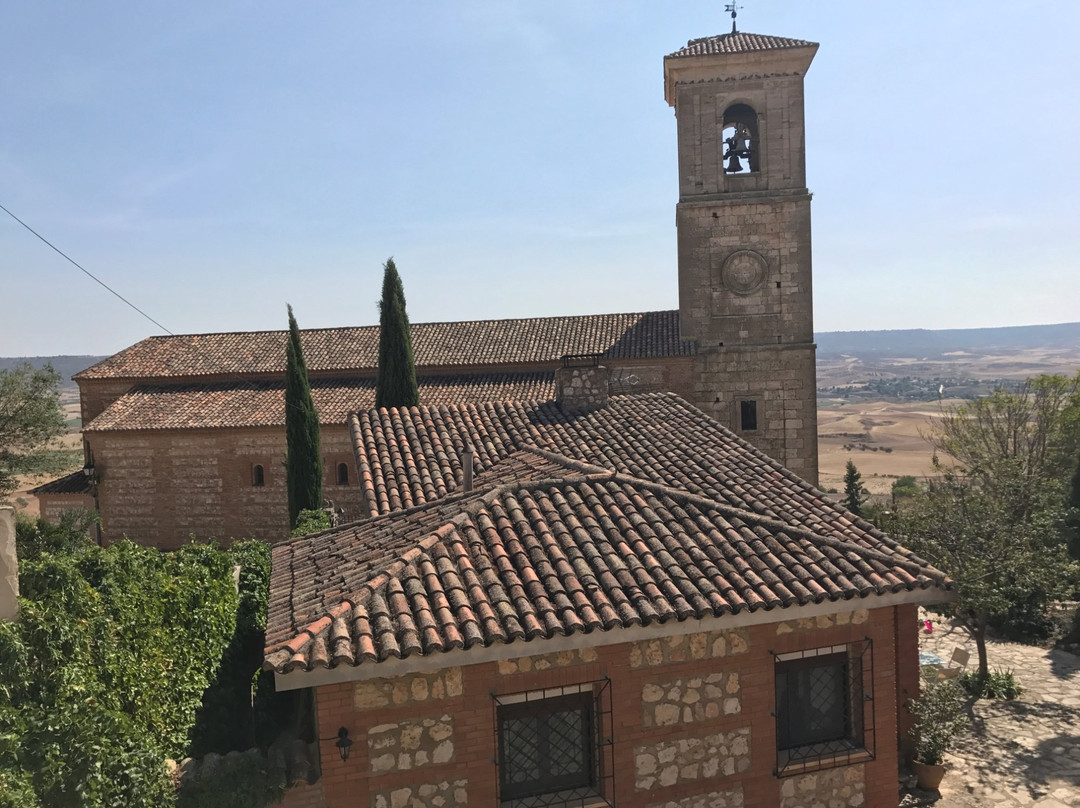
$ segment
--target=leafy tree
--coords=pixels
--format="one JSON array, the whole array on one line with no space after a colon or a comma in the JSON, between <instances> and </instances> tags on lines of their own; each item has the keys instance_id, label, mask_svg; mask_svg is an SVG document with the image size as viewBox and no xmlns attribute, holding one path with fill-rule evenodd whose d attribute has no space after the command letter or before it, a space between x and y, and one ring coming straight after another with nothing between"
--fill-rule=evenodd
<instances>
[{"instance_id":1,"label":"leafy tree","mask_svg":"<svg viewBox=\"0 0 1080 808\"><path fill-rule=\"evenodd\" d=\"M903 475L893 482L891 489L891 496L894 503L900 500L907 499L918 495L921 489L917 480L914 476L908 475Z\"/></svg>"},{"instance_id":2,"label":"leafy tree","mask_svg":"<svg viewBox=\"0 0 1080 808\"><path fill-rule=\"evenodd\" d=\"M298 327L291 306L288 306L289 332L286 349L285 412L287 446L286 469L290 529L294 527L301 510L321 509L323 471L320 444L319 419L312 398L306 365L303 354Z\"/></svg>"},{"instance_id":3,"label":"leafy tree","mask_svg":"<svg viewBox=\"0 0 1080 808\"><path fill-rule=\"evenodd\" d=\"M993 620L1006 616L1016 603L1022 602L1038 591L1046 600L1066 596L1080 573L1077 564L1071 561L1058 537L1062 511L1053 501L1040 502L1029 514L1017 509L1012 499L982 485L976 480L947 469L942 477L929 483L926 490L899 511L897 525L904 544L953 578L956 586L956 599L940 608L947 616L954 617L974 640L978 653L980 678L989 675L986 642L987 630ZM1021 475L1014 471L1014 481L1018 483Z\"/></svg>"},{"instance_id":4,"label":"leafy tree","mask_svg":"<svg viewBox=\"0 0 1080 808\"><path fill-rule=\"evenodd\" d=\"M1029 514L1043 501L1047 486L1061 489L1074 469L1080 447L1080 375L1073 379L1058 375L1045 375L1029 380L1015 391L1000 389L988 396L944 410L940 419L932 425L929 438L936 451L950 458L954 466L988 489L999 489L1007 480L1008 492L1002 491L1020 513Z\"/></svg>"},{"instance_id":5,"label":"leafy tree","mask_svg":"<svg viewBox=\"0 0 1080 808\"><path fill-rule=\"evenodd\" d=\"M39 461L43 450L56 438L65 433L65 422L60 408L58 387L61 377L48 365L38 371L26 362L11 370L0 370L0 500L11 494L17 487L15 476L30 469Z\"/></svg>"},{"instance_id":6,"label":"leafy tree","mask_svg":"<svg viewBox=\"0 0 1080 808\"><path fill-rule=\"evenodd\" d=\"M392 257L385 264L381 299L379 303L380 319L380 337L376 387L376 407L387 407L416 406L419 402L411 335L402 283Z\"/></svg>"},{"instance_id":7,"label":"leafy tree","mask_svg":"<svg viewBox=\"0 0 1080 808\"><path fill-rule=\"evenodd\" d=\"M863 516L863 508L870 495L861 482L861 475L852 460L848 460L845 468L844 485L844 495L841 502L849 511L858 516Z\"/></svg>"},{"instance_id":8,"label":"leafy tree","mask_svg":"<svg viewBox=\"0 0 1080 808\"><path fill-rule=\"evenodd\" d=\"M21 608L18 622L0 624L0 805L101 808L120 805L141 808L173 805L176 795L164 767L165 757L182 757L202 694L213 677L235 625L237 605L229 554L208 545L190 545L168 554L124 541L106 548L82 545L79 534L63 540L53 537L35 559L25 559L20 567Z\"/></svg>"},{"instance_id":9,"label":"leafy tree","mask_svg":"<svg viewBox=\"0 0 1080 808\"><path fill-rule=\"evenodd\" d=\"M90 530L98 521L98 513L84 509L69 509L62 513L58 524L53 524L43 518L31 519L17 514L16 521L16 546L18 558L22 561L36 560L46 553L57 555L71 554L90 547L93 543L90 537Z\"/></svg>"}]
</instances>

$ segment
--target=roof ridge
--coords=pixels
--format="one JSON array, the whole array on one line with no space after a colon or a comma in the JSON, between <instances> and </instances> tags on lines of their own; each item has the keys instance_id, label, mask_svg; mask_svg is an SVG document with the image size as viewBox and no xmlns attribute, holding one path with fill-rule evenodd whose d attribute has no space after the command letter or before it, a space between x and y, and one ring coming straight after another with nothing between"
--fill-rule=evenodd
<instances>
[{"instance_id":1,"label":"roof ridge","mask_svg":"<svg viewBox=\"0 0 1080 808\"><path fill-rule=\"evenodd\" d=\"M711 508L721 513L735 515L742 519L766 526L780 529L787 533L836 549L851 550L887 564L902 566L908 572L916 571L942 584L948 581L948 576L928 564L924 566L901 556L891 556L876 549L817 533L809 529L722 502L682 489L664 485L625 474L615 473L612 479L644 486L652 491L668 494L674 498Z\"/></svg>"},{"instance_id":2,"label":"roof ridge","mask_svg":"<svg viewBox=\"0 0 1080 808\"><path fill-rule=\"evenodd\" d=\"M528 317L468 319L454 320L436 320L410 323L410 327L483 323L528 322L533 321L578 319L604 317L630 317L669 313L677 309L655 309L651 310L626 312L622 311L581 314L547 315ZM242 336L280 334L284 335L288 333L289 329L258 329L254 330L198 332L178 334L153 334L128 347L134 347L142 342L150 340L162 340L220 336ZM332 326L299 329L301 334L322 332L379 329L379 323L371 324Z\"/></svg>"}]
</instances>

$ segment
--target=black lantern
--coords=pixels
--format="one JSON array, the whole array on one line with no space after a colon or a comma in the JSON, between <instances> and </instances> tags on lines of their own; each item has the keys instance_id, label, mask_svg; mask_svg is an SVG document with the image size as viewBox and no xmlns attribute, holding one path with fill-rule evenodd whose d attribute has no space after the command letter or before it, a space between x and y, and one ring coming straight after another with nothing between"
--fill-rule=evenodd
<instances>
[{"instance_id":1,"label":"black lantern","mask_svg":"<svg viewBox=\"0 0 1080 808\"><path fill-rule=\"evenodd\" d=\"M348 731L345 727L341 727L337 734L338 738L335 744L339 752L342 761L347 761L349 756L351 747L354 742L348 736Z\"/></svg>"}]
</instances>

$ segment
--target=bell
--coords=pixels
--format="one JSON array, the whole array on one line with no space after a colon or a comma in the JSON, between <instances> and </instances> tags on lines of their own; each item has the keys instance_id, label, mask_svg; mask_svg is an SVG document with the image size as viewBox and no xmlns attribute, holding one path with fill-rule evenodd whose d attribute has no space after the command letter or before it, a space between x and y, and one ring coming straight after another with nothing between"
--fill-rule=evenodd
<instances>
[{"instance_id":1,"label":"bell","mask_svg":"<svg viewBox=\"0 0 1080 808\"><path fill-rule=\"evenodd\" d=\"M726 169L726 173L741 173L743 169L739 158L739 154L733 151L730 155Z\"/></svg>"}]
</instances>

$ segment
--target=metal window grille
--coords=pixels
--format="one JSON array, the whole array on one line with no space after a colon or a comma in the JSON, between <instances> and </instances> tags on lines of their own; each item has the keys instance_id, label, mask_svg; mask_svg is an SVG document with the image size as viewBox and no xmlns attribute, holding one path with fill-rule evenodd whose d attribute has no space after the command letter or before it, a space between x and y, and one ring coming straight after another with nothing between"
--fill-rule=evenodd
<instances>
[{"instance_id":1,"label":"metal window grille","mask_svg":"<svg viewBox=\"0 0 1080 808\"><path fill-rule=\"evenodd\" d=\"M872 641L866 638L849 644L774 655L775 671L777 750L777 775L787 771L808 772L873 759L875 752L875 718L873 706L873 664Z\"/></svg>"},{"instance_id":2,"label":"metal window grille","mask_svg":"<svg viewBox=\"0 0 1080 808\"><path fill-rule=\"evenodd\" d=\"M494 695L495 710L499 801L504 808L544 808L548 806L614 806L612 722L609 680L510 695Z\"/></svg>"}]
</instances>

